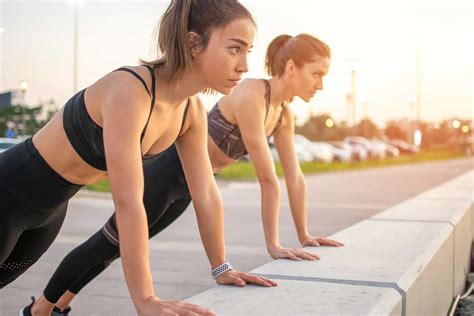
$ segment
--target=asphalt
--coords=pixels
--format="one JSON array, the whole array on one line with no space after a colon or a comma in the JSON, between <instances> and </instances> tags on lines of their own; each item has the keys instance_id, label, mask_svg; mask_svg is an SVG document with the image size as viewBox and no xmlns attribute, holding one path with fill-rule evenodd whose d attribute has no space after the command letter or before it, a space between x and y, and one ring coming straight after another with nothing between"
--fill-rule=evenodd
<instances>
[{"instance_id":1,"label":"asphalt","mask_svg":"<svg viewBox=\"0 0 474 316\"><path fill-rule=\"evenodd\" d=\"M461 174L473 168L474 158L461 159L322 174L307 177L308 189L308 223L310 232L315 235L330 235ZM193 210L191 206L181 217L166 230L150 241L150 257L156 294L163 299L184 299L212 287L214 283L209 274L209 265L200 240ZM28 303L31 295L38 296L64 255L99 229L113 212L113 203L109 195L83 192L71 200L68 214L59 236L45 255L31 268L14 282L0 292L0 315L17 315L20 308ZM260 215L260 191L257 182L219 182L225 206L225 230L228 258L238 270L248 271L272 260L266 252ZM106 271L84 288L73 303L71 315L133 315L134 311L123 276L120 261L116 260ZM280 220L280 242L284 247L298 247L285 187L282 182L282 198Z\"/></svg>"}]
</instances>

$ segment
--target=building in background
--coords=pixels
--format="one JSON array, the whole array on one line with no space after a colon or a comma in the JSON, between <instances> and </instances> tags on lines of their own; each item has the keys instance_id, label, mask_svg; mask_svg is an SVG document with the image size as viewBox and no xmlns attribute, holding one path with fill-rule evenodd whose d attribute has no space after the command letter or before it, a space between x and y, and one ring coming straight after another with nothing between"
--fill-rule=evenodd
<instances>
[{"instance_id":1,"label":"building in background","mask_svg":"<svg viewBox=\"0 0 474 316\"><path fill-rule=\"evenodd\" d=\"M17 90L13 90L5 91L0 93L0 109L2 109L11 106L20 105L21 101L21 91L22 90L18 89Z\"/></svg>"}]
</instances>

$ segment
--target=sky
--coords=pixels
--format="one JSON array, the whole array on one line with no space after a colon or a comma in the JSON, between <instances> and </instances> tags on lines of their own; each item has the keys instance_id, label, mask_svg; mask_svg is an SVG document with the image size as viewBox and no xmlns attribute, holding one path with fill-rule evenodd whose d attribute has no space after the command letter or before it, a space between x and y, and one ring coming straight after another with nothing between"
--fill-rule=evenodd
<instances>
[{"instance_id":1,"label":"sky","mask_svg":"<svg viewBox=\"0 0 474 316\"><path fill-rule=\"evenodd\" d=\"M303 123L310 115L329 114L338 121L349 119L345 95L350 91L350 67L356 68L356 120L362 119L366 114L381 126L389 119L415 118L415 110L410 101L416 93L417 53L419 57L419 100L422 120L433 122L454 117L472 120L473 112L474 7L471 0L325 0L247 0L242 2L254 15L258 28L253 50L249 57L249 71L244 77L266 77L263 67L266 47L275 36L282 34L296 35L303 32L316 36L328 44L332 49L331 68L324 81L324 90L320 92L307 104L297 99L293 105L299 124ZM73 9L67 0L43 1L0 0L0 27L4 29L0 36L0 90L17 89L21 80L27 80L29 84L26 99L29 104L54 99L61 107L73 93ZM107 73L123 65L136 65L139 59L152 57L153 31L169 1L113 1L85 0L79 11L79 67L78 80L80 89L85 88ZM205 106L211 107L219 99L215 97L204 97Z\"/></svg>"}]
</instances>

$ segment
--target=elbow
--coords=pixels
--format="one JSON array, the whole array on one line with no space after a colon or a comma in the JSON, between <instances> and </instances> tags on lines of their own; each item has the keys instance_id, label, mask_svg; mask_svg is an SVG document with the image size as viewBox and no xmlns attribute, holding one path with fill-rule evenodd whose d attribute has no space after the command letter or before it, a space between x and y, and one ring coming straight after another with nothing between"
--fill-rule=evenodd
<instances>
[{"instance_id":1,"label":"elbow","mask_svg":"<svg viewBox=\"0 0 474 316\"><path fill-rule=\"evenodd\" d=\"M121 196L117 197L114 197L114 204L116 212L118 216L122 216L128 214L130 214L135 211L139 211L140 209L144 209L143 201L140 199L135 199L124 197L119 197Z\"/></svg>"},{"instance_id":2,"label":"elbow","mask_svg":"<svg viewBox=\"0 0 474 316\"><path fill-rule=\"evenodd\" d=\"M263 176L259 176L258 179L260 186L262 190L271 189L274 193L279 194L280 188L280 184L278 178L274 173L273 175Z\"/></svg>"}]
</instances>

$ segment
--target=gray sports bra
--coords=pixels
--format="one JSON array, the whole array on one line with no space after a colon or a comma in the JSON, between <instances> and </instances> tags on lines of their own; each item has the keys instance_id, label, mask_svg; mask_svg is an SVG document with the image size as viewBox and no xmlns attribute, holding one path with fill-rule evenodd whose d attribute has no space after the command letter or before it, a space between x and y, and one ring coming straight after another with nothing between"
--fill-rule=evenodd
<instances>
[{"instance_id":1,"label":"gray sports bra","mask_svg":"<svg viewBox=\"0 0 474 316\"><path fill-rule=\"evenodd\" d=\"M238 160L248 153L246 149L241 135L239 126L229 122L222 114L217 103L208 114L208 133L217 146L231 159ZM265 84L265 89L266 111L264 123L266 122L267 117L270 105L270 101L271 91L270 84L267 79L262 79ZM266 136L268 140L270 138L281 123L283 110L276 124L270 135Z\"/></svg>"}]
</instances>

